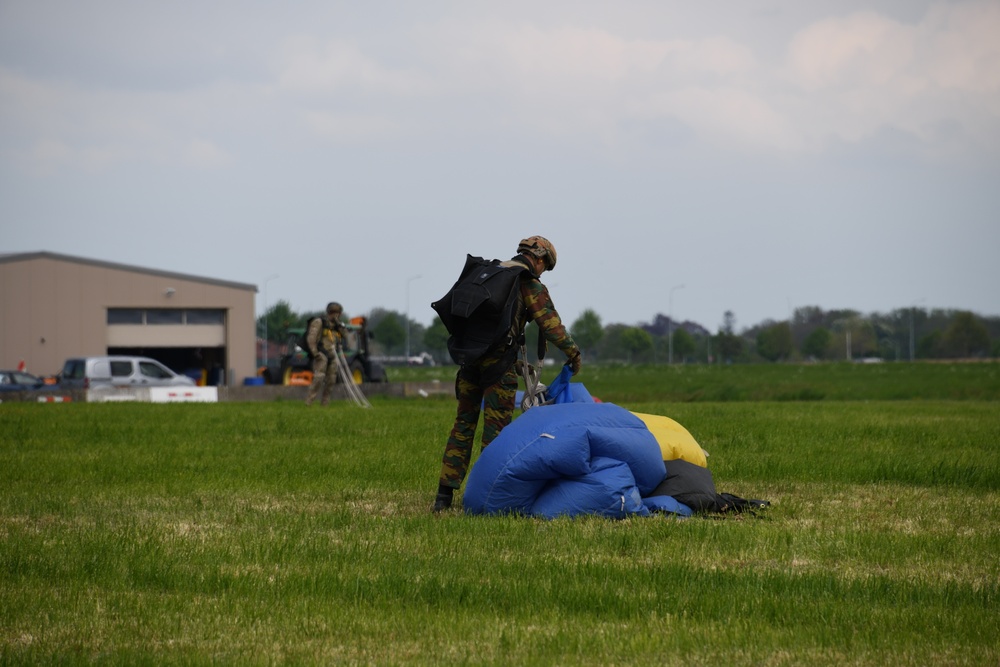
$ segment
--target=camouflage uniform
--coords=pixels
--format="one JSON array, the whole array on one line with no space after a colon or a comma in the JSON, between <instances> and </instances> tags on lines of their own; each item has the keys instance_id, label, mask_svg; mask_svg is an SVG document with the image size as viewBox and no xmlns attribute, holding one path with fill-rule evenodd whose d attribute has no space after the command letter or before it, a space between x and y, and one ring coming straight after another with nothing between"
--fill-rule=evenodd
<instances>
[{"instance_id":1,"label":"camouflage uniform","mask_svg":"<svg viewBox=\"0 0 1000 667\"><path fill-rule=\"evenodd\" d=\"M581 352L562 322L543 283L529 270L521 279L518 310L507 341L488 352L475 365L461 367L456 375L457 416L445 448L439 482L441 487L459 488L467 473L474 444L474 438L482 407L485 411L481 447L485 448L512 420L518 381L513 361L507 353L511 345L517 345L529 318L538 324L541 334L570 358L578 357ZM509 364L498 381L488 386L482 386L478 381L479 376L497 370L497 363ZM516 257L505 264L525 264Z\"/></svg>"},{"instance_id":2,"label":"camouflage uniform","mask_svg":"<svg viewBox=\"0 0 1000 667\"><path fill-rule=\"evenodd\" d=\"M337 366L338 362L336 351L342 341L341 322L328 316L315 318L310 322L306 337L312 362L312 368L313 378L305 401L306 405L311 405L319 394L322 386L321 405L327 405L332 394L332 389L337 380Z\"/></svg>"}]
</instances>

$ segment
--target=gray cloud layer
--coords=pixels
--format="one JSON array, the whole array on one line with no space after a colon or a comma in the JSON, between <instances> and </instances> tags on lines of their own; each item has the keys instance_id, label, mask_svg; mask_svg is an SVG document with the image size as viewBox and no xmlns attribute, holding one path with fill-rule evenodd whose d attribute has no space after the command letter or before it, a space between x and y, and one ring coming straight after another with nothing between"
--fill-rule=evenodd
<instances>
[{"instance_id":1,"label":"gray cloud layer","mask_svg":"<svg viewBox=\"0 0 1000 667\"><path fill-rule=\"evenodd\" d=\"M999 276L988 248L997 248L998 196L994 193L1000 138L1000 4L993 2L732 2L707 6L668 2L502 3L207 3L59 2L43 0L0 4L0 214L6 251L47 249L257 283L266 275L280 273L269 292L305 310L347 291L348 309L402 308L403 284L414 275L414 318L430 322L426 303L445 289L465 252L506 256L521 236L543 232L557 243L564 261L548 281L567 319L592 306L608 320L635 322L666 311L666 290L684 282L678 314L714 328L729 308L745 323L786 316L793 305L890 309L923 298L934 304L998 312L990 288ZM277 252L293 229L309 240L297 253ZM319 243L338 258L334 268L315 265ZM378 282L358 280L377 263Z\"/></svg>"}]
</instances>

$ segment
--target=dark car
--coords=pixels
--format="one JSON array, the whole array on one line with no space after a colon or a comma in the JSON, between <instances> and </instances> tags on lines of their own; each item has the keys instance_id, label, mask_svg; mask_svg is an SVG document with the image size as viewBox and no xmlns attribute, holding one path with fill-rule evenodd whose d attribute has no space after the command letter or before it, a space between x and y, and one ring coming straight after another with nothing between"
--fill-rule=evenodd
<instances>
[{"instance_id":1,"label":"dark car","mask_svg":"<svg viewBox=\"0 0 1000 667\"><path fill-rule=\"evenodd\" d=\"M25 391L41 389L46 386L44 380L36 376L25 372L13 370L0 370L0 391Z\"/></svg>"}]
</instances>

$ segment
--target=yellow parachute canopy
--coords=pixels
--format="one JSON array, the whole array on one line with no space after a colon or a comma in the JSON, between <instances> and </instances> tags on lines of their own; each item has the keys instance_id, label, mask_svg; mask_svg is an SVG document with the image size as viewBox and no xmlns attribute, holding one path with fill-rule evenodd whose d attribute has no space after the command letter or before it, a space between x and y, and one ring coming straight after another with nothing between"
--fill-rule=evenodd
<instances>
[{"instance_id":1,"label":"yellow parachute canopy","mask_svg":"<svg viewBox=\"0 0 1000 667\"><path fill-rule=\"evenodd\" d=\"M664 461L681 459L702 467L707 467L707 455L687 429L677 422L669 417L632 412L634 415L642 420L658 442L663 456Z\"/></svg>"}]
</instances>

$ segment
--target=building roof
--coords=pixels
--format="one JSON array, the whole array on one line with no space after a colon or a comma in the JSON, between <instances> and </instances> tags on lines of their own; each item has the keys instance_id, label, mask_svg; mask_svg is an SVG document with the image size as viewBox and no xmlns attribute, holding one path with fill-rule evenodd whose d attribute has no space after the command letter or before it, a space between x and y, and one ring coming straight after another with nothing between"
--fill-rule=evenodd
<instances>
[{"instance_id":1,"label":"building roof","mask_svg":"<svg viewBox=\"0 0 1000 667\"><path fill-rule=\"evenodd\" d=\"M258 290L257 285L216 279L117 263L79 257L44 251L23 253L0 254L0 264L46 259L57 261L132 272L191 281L236 289L253 291L255 294Z\"/></svg>"}]
</instances>

